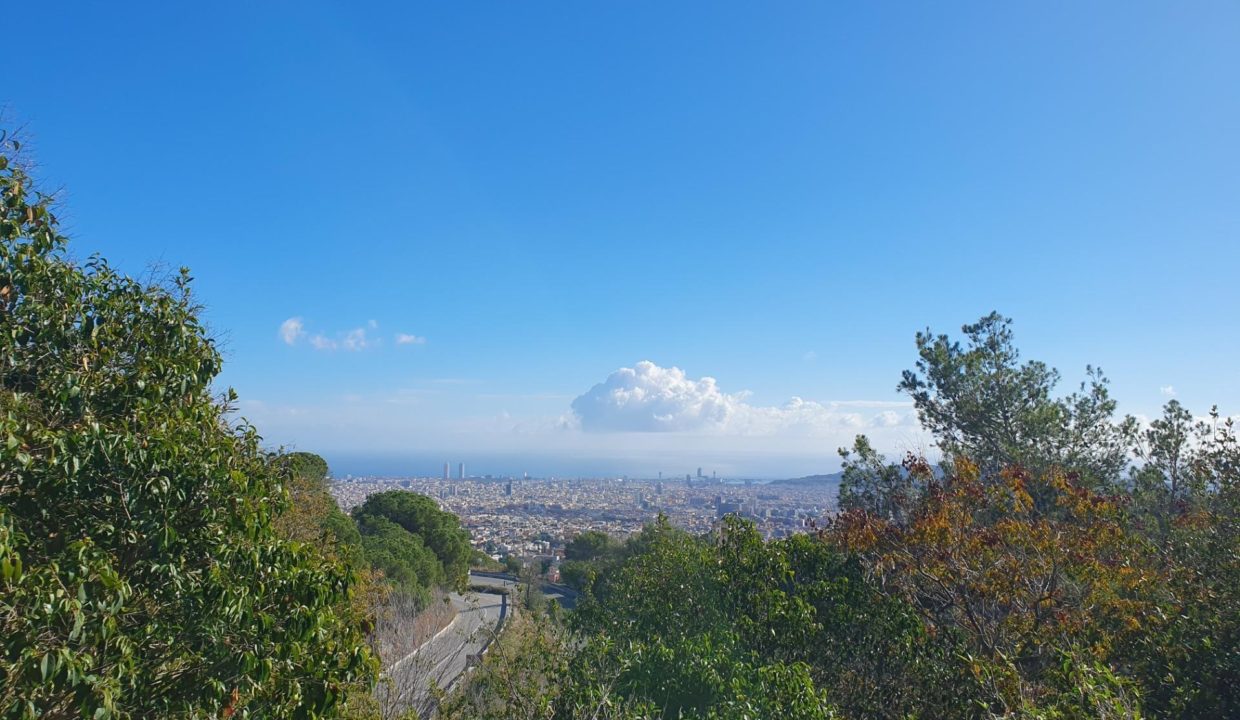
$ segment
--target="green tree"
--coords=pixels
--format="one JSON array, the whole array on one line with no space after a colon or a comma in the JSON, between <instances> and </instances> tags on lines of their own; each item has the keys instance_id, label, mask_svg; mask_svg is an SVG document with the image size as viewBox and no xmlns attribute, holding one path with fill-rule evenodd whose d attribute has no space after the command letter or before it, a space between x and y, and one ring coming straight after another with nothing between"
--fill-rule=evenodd
<instances>
[{"instance_id":1,"label":"green tree","mask_svg":"<svg viewBox=\"0 0 1240 720\"><path fill-rule=\"evenodd\" d=\"M1161 421L1152 422L1140 454L1147 460L1136 476L1136 506L1146 521L1142 527L1160 543L1160 557L1170 578L1166 588L1174 597L1162 632L1146 634L1133 651L1139 656L1136 664L1151 714L1181 717L1240 717L1240 442L1232 421L1221 419L1215 408L1208 422L1193 423L1189 432L1190 414L1177 404L1169 403Z\"/></svg>"},{"instance_id":2,"label":"green tree","mask_svg":"<svg viewBox=\"0 0 1240 720\"><path fill-rule=\"evenodd\" d=\"M565 545L565 558L569 560L590 561L611 557L619 551L619 543L603 531L591 530L580 533Z\"/></svg>"},{"instance_id":3,"label":"green tree","mask_svg":"<svg viewBox=\"0 0 1240 720\"><path fill-rule=\"evenodd\" d=\"M262 449L255 429L230 417L231 390L220 400L211 393L222 358L201 324L186 270L168 284L144 284L120 274L96 257L79 266L68 257L47 197L33 190L29 177L11 163L11 143L0 152L0 488L0 717L219 717L240 713L258 717L309 717L328 714L346 690L375 672L360 631L335 611L352 590L353 573L308 546L281 538L272 521L286 501L278 462Z\"/></svg>"},{"instance_id":4,"label":"green tree","mask_svg":"<svg viewBox=\"0 0 1240 720\"><path fill-rule=\"evenodd\" d=\"M545 597L542 591L542 580L534 563L529 563L518 572L518 584L520 599L523 608L527 610L540 611L546 607Z\"/></svg>"},{"instance_id":5,"label":"green tree","mask_svg":"<svg viewBox=\"0 0 1240 720\"><path fill-rule=\"evenodd\" d=\"M627 544L628 557L598 581L595 593L580 604L572 622L588 639L572 664L574 692L598 695L601 687L634 706L657 708L654 717L834 717L835 709L816 682L810 663L814 609L790 593L794 576L780 545L763 543L750 524L734 519L727 520L718 534L695 538L660 518Z\"/></svg>"},{"instance_id":6,"label":"green tree","mask_svg":"<svg viewBox=\"0 0 1240 720\"><path fill-rule=\"evenodd\" d=\"M1207 500L1208 478L1201 471L1210 464L1202 462L1195 447L1208 447L1212 439L1213 430L1194 420L1192 414L1175 399L1164 405L1163 416L1154 420L1138 437L1134 452L1142 464L1132 473L1131 484L1135 515L1149 535L1166 540L1176 519L1194 509L1200 509Z\"/></svg>"},{"instance_id":7,"label":"green tree","mask_svg":"<svg viewBox=\"0 0 1240 720\"><path fill-rule=\"evenodd\" d=\"M326 461L320 456L316 454L302 451L289 453L282 456L282 462L292 477L301 477L315 481L323 481L329 476L329 467Z\"/></svg>"},{"instance_id":8,"label":"green tree","mask_svg":"<svg viewBox=\"0 0 1240 720\"><path fill-rule=\"evenodd\" d=\"M450 587L463 589L467 583L469 563L472 553L468 532L461 527L459 519L456 515L440 509L434 500L426 496L402 490L393 490L369 496L363 504L354 509L354 517L362 527L367 517L387 519L419 538L421 544L430 549L438 559L442 567L441 579Z\"/></svg>"},{"instance_id":9,"label":"green tree","mask_svg":"<svg viewBox=\"0 0 1240 720\"><path fill-rule=\"evenodd\" d=\"M551 615L523 612L512 616L485 656L482 664L457 693L447 698L438 711L438 717L448 720L568 720L647 720L656 717L653 706L635 703L617 695L612 689L611 682L619 670L615 667L590 663L608 661L604 654L579 652L580 641Z\"/></svg>"},{"instance_id":10,"label":"green tree","mask_svg":"<svg viewBox=\"0 0 1240 720\"><path fill-rule=\"evenodd\" d=\"M593 530L580 533L565 545L565 561L560 566L561 578L564 583L584 592L589 592L597 579L611 571L623 557L632 551L631 547L602 531Z\"/></svg>"},{"instance_id":11,"label":"green tree","mask_svg":"<svg viewBox=\"0 0 1240 720\"><path fill-rule=\"evenodd\" d=\"M950 632L931 633L912 606L881 591L859 557L841 552L820 535L798 535L770 544L766 552L774 554L786 571L772 578L781 581L774 586L789 598L787 602L802 603L812 611L802 626L787 628L768 652L774 656L805 662L817 687L822 688L844 716L858 718L969 717L969 707L959 699L975 695L975 686L957 658L962 643Z\"/></svg>"},{"instance_id":12,"label":"green tree","mask_svg":"<svg viewBox=\"0 0 1240 720\"><path fill-rule=\"evenodd\" d=\"M898 388L912 397L920 420L946 454L967 457L980 467L985 477L994 477L1004 468L1018 466L1041 473L1055 466L1084 474L1092 484L1115 484L1127 466L1135 420L1114 421L1116 402L1108 395L1108 382L1099 369L1089 368L1079 391L1059 399L1053 394L1060 377L1058 371L1039 361L1020 362L1020 353L1014 345L1010 319L993 312L973 324L962 326L967 345L927 330L915 336L919 357L915 370L905 371Z\"/></svg>"},{"instance_id":13,"label":"green tree","mask_svg":"<svg viewBox=\"0 0 1240 720\"><path fill-rule=\"evenodd\" d=\"M276 527L284 536L295 541L312 544L320 553L343 559L348 566L356 571L364 571L368 565L364 557L360 534L352 518L342 511L330 493L325 479L328 473L327 463L318 455L304 452L282 455L278 462L282 483L289 496L289 502L276 519Z\"/></svg>"},{"instance_id":14,"label":"green tree","mask_svg":"<svg viewBox=\"0 0 1240 720\"><path fill-rule=\"evenodd\" d=\"M597 570L594 564L583 561L566 560L560 564L561 582L580 591L584 590L592 584L597 576Z\"/></svg>"},{"instance_id":15,"label":"green tree","mask_svg":"<svg viewBox=\"0 0 1240 720\"><path fill-rule=\"evenodd\" d=\"M883 455L875 450L866 436L858 435L851 450L844 448L839 449L842 460L843 470L840 482L838 503L840 510L861 510L900 524L907 521L910 512L933 473L927 465L910 456L903 466L887 462Z\"/></svg>"},{"instance_id":16,"label":"green tree","mask_svg":"<svg viewBox=\"0 0 1240 720\"><path fill-rule=\"evenodd\" d=\"M433 551L425 546L421 538L385 517L368 515L360 515L358 521L365 557L374 569L381 571L394 589L413 596L423 608L430 597L429 590L443 582L443 567Z\"/></svg>"}]
</instances>

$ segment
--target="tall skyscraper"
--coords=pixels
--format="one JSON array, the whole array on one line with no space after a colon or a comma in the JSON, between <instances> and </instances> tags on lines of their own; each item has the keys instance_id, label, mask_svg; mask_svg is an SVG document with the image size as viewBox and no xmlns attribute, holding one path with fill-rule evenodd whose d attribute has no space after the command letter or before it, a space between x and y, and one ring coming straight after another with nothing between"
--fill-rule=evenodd
<instances>
[{"instance_id":1,"label":"tall skyscraper","mask_svg":"<svg viewBox=\"0 0 1240 720\"><path fill-rule=\"evenodd\" d=\"M700 466L697 470L697 475L698 479L703 477L703 472L701 467Z\"/></svg>"},{"instance_id":2,"label":"tall skyscraper","mask_svg":"<svg viewBox=\"0 0 1240 720\"><path fill-rule=\"evenodd\" d=\"M447 480L450 479L450 463L445 462L443 468L443 480Z\"/></svg>"},{"instance_id":3,"label":"tall skyscraper","mask_svg":"<svg viewBox=\"0 0 1240 720\"><path fill-rule=\"evenodd\" d=\"M462 461L458 465L458 471L459 479L465 479L465 465Z\"/></svg>"}]
</instances>

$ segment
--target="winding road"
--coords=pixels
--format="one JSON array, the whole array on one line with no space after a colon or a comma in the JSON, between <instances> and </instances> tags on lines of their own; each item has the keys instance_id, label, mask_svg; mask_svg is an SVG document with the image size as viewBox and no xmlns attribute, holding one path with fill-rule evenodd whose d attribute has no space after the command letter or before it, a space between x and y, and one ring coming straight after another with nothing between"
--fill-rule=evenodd
<instances>
[{"instance_id":1,"label":"winding road","mask_svg":"<svg viewBox=\"0 0 1240 720\"><path fill-rule=\"evenodd\" d=\"M385 670L385 682L378 691L380 702L387 708L403 712L408 709L415 709L421 718L431 718L437 706L436 694L431 688L449 690L469 667L471 657L476 658L496 635L512 609L506 592L516 596L519 581L513 576L497 573L470 573L470 586L484 591L449 595L457 613L451 623L417 649L394 663ZM561 585L545 584L541 589L547 599L554 599L570 610L576 602L576 592Z\"/></svg>"},{"instance_id":2,"label":"winding road","mask_svg":"<svg viewBox=\"0 0 1240 720\"><path fill-rule=\"evenodd\" d=\"M457 612L451 623L412 653L392 664L386 671L386 688L380 689L380 700L385 706L399 709L414 708L421 718L428 718L433 714L437 704L433 687L445 690L450 688L468 667L470 657L481 653L499 629L501 620L508 612L507 598L500 593L470 592L465 594L452 593L449 597ZM498 582L488 578L485 584L500 589L514 590L516 582Z\"/></svg>"}]
</instances>

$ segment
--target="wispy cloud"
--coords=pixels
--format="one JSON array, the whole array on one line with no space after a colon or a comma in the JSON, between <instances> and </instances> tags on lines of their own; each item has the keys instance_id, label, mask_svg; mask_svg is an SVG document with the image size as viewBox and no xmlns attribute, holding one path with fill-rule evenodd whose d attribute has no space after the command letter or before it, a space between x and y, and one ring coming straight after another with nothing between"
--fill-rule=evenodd
<instances>
[{"instance_id":1,"label":"wispy cloud","mask_svg":"<svg viewBox=\"0 0 1240 720\"><path fill-rule=\"evenodd\" d=\"M305 323L301 317L292 317L281 323L278 334L281 340L291 346L296 344L304 337L308 337L308 343L314 350L325 351L343 350L350 352L362 351L380 344L368 331L378 327L377 321L369 320L366 326L354 328L345 332L332 335L322 331L316 331L311 334L307 331Z\"/></svg>"},{"instance_id":2,"label":"wispy cloud","mask_svg":"<svg viewBox=\"0 0 1240 720\"><path fill-rule=\"evenodd\" d=\"M320 333L310 338L310 344L317 350L334 350L338 348L338 343Z\"/></svg>"},{"instance_id":3,"label":"wispy cloud","mask_svg":"<svg viewBox=\"0 0 1240 720\"><path fill-rule=\"evenodd\" d=\"M283 342L291 346L295 344L305 334L302 317L291 317L283 322L280 326L278 333Z\"/></svg>"},{"instance_id":4,"label":"wispy cloud","mask_svg":"<svg viewBox=\"0 0 1240 720\"><path fill-rule=\"evenodd\" d=\"M571 400L575 396L559 393L479 393L474 397L487 400L515 400L519 401L532 400Z\"/></svg>"},{"instance_id":5,"label":"wispy cloud","mask_svg":"<svg viewBox=\"0 0 1240 720\"><path fill-rule=\"evenodd\" d=\"M1170 385L1165 386L1160 386L1160 394L1165 397L1175 397L1176 391L1174 387Z\"/></svg>"},{"instance_id":6,"label":"wispy cloud","mask_svg":"<svg viewBox=\"0 0 1240 720\"><path fill-rule=\"evenodd\" d=\"M336 338L331 338L321 333L317 334L310 338L310 343L316 350L325 351L343 350L347 352L358 352L372 347L375 343L367 334L365 328L356 328Z\"/></svg>"},{"instance_id":7,"label":"wispy cloud","mask_svg":"<svg viewBox=\"0 0 1240 720\"><path fill-rule=\"evenodd\" d=\"M366 329L358 327L347 332L344 337L340 342L340 347L345 350L354 352L363 350L371 347L374 343L367 335Z\"/></svg>"},{"instance_id":8,"label":"wispy cloud","mask_svg":"<svg viewBox=\"0 0 1240 720\"><path fill-rule=\"evenodd\" d=\"M395 341L397 345L424 345L427 341L425 337L412 334L402 333L398 333L395 337Z\"/></svg>"},{"instance_id":9,"label":"wispy cloud","mask_svg":"<svg viewBox=\"0 0 1240 720\"><path fill-rule=\"evenodd\" d=\"M891 408L913 408L913 401L907 401L862 400L833 400L824 403L832 407L846 407L868 409Z\"/></svg>"}]
</instances>

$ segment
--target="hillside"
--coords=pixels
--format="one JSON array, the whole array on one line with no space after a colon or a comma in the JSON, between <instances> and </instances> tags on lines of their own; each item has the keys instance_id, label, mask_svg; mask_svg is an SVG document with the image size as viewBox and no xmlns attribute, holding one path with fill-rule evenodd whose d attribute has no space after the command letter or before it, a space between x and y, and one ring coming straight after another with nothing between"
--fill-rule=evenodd
<instances>
[{"instance_id":1,"label":"hillside","mask_svg":"<svg viewBox=\"0 0 1240 720\"><path fill-rule=\"evenodd\" d=\"M824 489L837 490L844 473L840 472L835 473L811 475L795 478L791 478L771 481L768 485L773 485L793 487L820 488Z\"/></svg>"}]
</instances>

